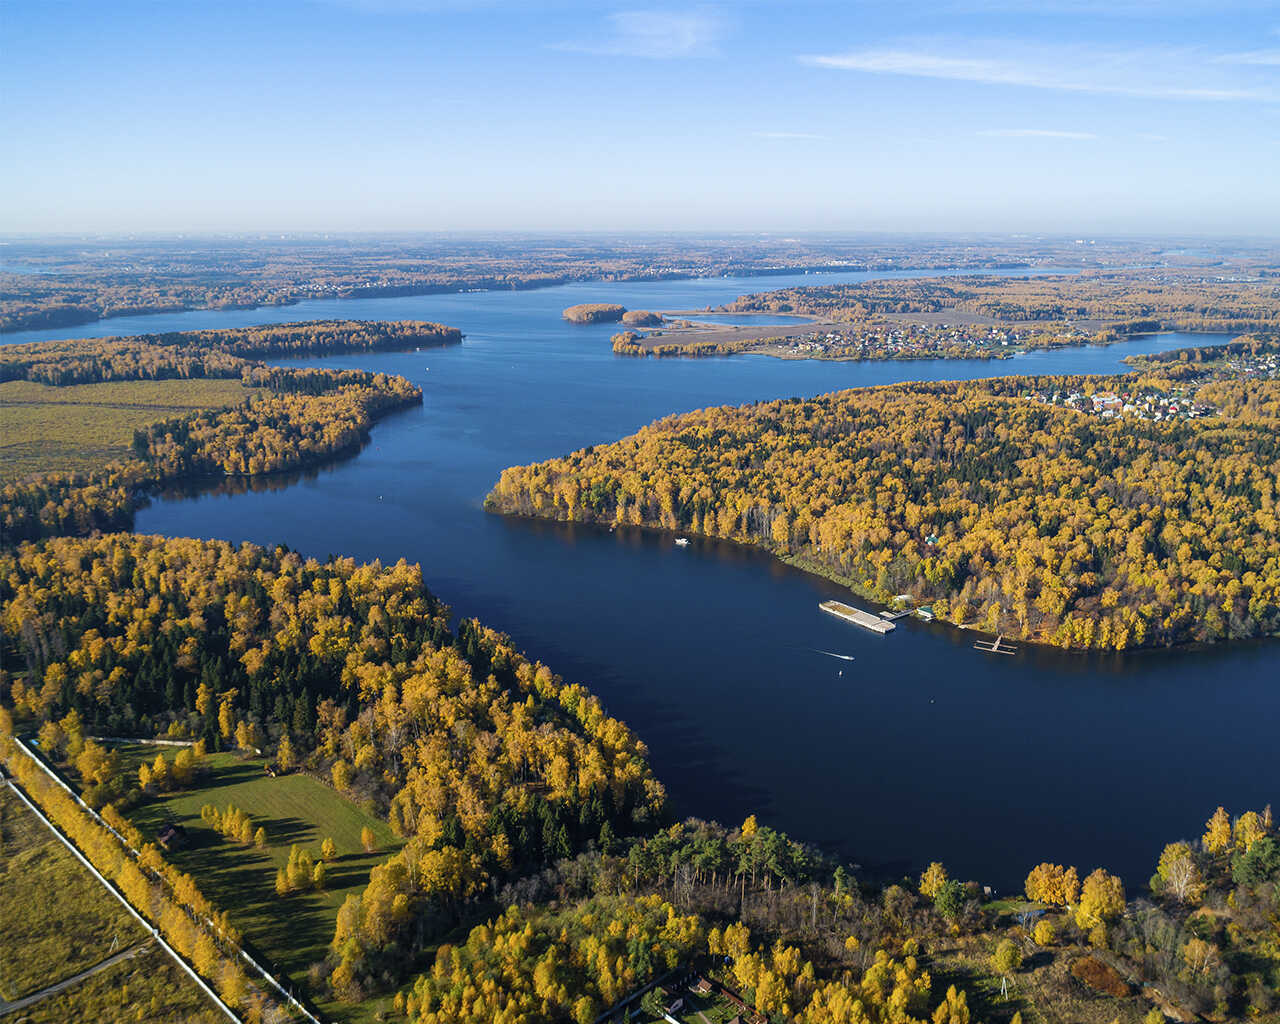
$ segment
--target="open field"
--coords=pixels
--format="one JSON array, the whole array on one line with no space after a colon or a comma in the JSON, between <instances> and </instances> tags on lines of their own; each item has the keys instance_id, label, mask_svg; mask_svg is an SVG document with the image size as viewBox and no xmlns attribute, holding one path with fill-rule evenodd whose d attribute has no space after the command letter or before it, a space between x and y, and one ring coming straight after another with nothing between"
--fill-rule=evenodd
<instances>
[{"instance_id":1,"label":"open field","mask_svg":"<svg viewBox=\"0 0 1280 1024\"><path fill-rule=\"evenodd\" d=\"M258 948L298 985L305 985L308 966L324 957L333 934L338 910L348 894L359 894L367 883L369 871L401 846L386 824L371 816L316 779L299 773L275 779L265 775L261 759L243 760L236 754L210 754L203 761L205 773L193 789L148 799L130 812L129 817L149 840L168 822L180 824L189 832L186 848L165 854L173 864L197 878L204 894L218 907L226 910L250 943ZM322 839L333 838L339 856L327 866L326 891L277 896L274 887L276 871L287 864L291 844L303 846L318 860ZM247 812L268 834L268 849L258 850L224 838L201 820L200 809L206 803L225 809L229 803ZM128 762L154 758L157 747L121 747ZM373 829L379 845L375 854L364 854L360 841L361 830L366 825ZM353 1008L326 1006L326 1011L347 1016Z\"/></svg>"},{"instance_id":2,"label":"open field","mask_svg":"<svg viewBox=\"0 0 1280 1024\"><path fill-rule=\"evenodd\" d=\"M702 343L712 343L726 345L738 345L751 342L804 336L816 331L823 331L837 326L832 322L815 320L797 316L795 324L768 324L757 326L744 325L740 326L719 324L706 322L696 327L675 327L667 326L657 330L638 331L640 338L638 344L643 348L652 349L665 345L682 345Z\"/></svg>"},{"instance_id":3,"label":"open field","mask_svg":"<svg viewBox=\"0 0 1280 1024\"><path fill-rule=\"evenodd\" d=\"M1022 965L1009 976L1007 994L1002 995L1000 978L994 975L990 962L995 943L989 939L985 944L967 937L946 948L937 950L930 964L936 994L952 984L967 992L970 1007L976 1019L990 1019L1002 1010L1007 1014L1018 1010L1026 1024L1139 1024L1155 1003L1138 990L1132 988L1129 995L1121 998L1107 997L1091 989L1071 975L1071 966L1086 953L1075 946L1065 945L1033 950L1025 955Z\"/></svg>"},{"instance_id":4,"label":"open field","mask_svg":"<svg viewBox=\"0 0 1280 1024\"><path fill-rule=\"evenodd\" d=\"M113 940L118 939L120 949L146 937L142 928L6 785L0 792L0 922L0 996L10 1001L48 987L109 957Z\"/></svg>"},{"instance_id":5,"label":"open field","mask_svg":"<svg viewBox=\"0 0 1280 1024\"><path fill-rule=\"evenodd\" d=\"M31 1024L101 1024L136 1021L148 1024L225 1024L227 1019L165 953L153 947L85 979L74 987L52 995L29 1006L16 1019Z\"/></svg>"},{"instance_id":6,"label":"open field","mask_svg":"<svg viewBox=\"0 0 1280 1024\"><path fill-rule=\"evenodd\" d=\"M236 380L204 379L192 380L134 381L53 387L27 381L0 382L0 485L48 471L90 471L129 453L135 429L196 410L238 405L252 392Z\"/></svg>"}]
</instances>

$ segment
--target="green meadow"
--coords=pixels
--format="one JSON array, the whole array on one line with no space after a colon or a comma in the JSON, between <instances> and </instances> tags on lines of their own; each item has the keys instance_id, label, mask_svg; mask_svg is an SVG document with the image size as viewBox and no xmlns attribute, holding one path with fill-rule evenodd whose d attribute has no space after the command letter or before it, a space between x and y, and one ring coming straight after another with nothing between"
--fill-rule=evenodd
<instances>
[{"instance_id":1,"label":"green meadow","mask_svg":"<svg viewBox=\"0 0 1280 1024\"><path fill-rule=\"evenodd\" d=\"M130 381L56 387L27 381L0 382L0 485L44 472L90 471L129 454L135 429L200 409L218 408L240 404L252 392L237 380L190 380Z\"/></svg>"},{"instance_id":2,"label":"green meadow","mask_svg":"<svg viewBox=\"0 0 1280 1024\"><path fill-rule=\"evenodd\" d=\"M265 761L219 752L202 759L203 772L193 789L150 797L129 812L130 819L150 840L168 823L184 825L189 837L184 848L166 854L167 860L194 876L205 895L218 907L227 911L246 939L298 985L305 986L308 967L325 956L334 931L338 910L348 894L361 894L371 870L403 845L387 826L315 778L300 773L274 778L264 773ZM275 891L276 871L287 864L291 845L302 846L318 861L323 839L333 838L338 857L327 865L326 889L278 896ZM248 813L266 832L268 844L264 851L227 839L201 820L201 807L210 803L224 811L230 804ZM127 763L153 760L158 748L138 745L122 748ZM377 837L377 852L365 854L359 836L366 825ZM325 1004L326 1014L348 1018L355 1008ZM171 761L174 749L166 747L166 755Z\"/></svg>"}]
</instances>

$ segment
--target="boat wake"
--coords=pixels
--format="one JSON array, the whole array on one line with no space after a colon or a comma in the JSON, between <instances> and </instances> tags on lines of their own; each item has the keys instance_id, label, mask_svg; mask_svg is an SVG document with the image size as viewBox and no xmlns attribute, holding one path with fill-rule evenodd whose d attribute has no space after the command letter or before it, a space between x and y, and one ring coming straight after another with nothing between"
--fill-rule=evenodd
<instances>
[{"instance_id":1,"label":"boat wake","mask_svg":"<svg viewBox=\"0 0 1280 1024\"><path fill-rule=\"evenodd\" d=\"M810 649L813 653L817 653L841 660L851 662L855 660L853 655L841 654L818 649Z\"/></svg>"}]
</instances>

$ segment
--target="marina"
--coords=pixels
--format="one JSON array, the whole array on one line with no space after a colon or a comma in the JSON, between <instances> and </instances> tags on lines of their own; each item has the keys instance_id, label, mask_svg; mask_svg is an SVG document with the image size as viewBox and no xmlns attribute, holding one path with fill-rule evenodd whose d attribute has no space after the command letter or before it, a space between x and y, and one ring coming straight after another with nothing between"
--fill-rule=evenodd
<instances>
[{"instance_id":1,"label":"marina","mask_svg":"<svg viewBox=\"0 0 1280 1024\"><path fill-rule=\"evenodd\" d=\"M886 634L893 631L896 627L894 623L878 616L835 600L828 600L820 603L819 607L824 611L837 617L877 633Z\"/></svg>"}]
</instances>

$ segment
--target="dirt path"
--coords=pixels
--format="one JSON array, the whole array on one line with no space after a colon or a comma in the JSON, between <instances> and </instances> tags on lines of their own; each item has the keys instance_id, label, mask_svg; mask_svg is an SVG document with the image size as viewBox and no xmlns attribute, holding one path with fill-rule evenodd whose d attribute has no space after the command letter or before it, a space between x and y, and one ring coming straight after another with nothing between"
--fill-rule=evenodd
<instances>
[{"instance_id":1,"label":"dirt path","mask_svg":"<svg viewBox=\"0 0 1280 1024\"><path fill-rule=\"evenodd\" d=\"M152 941L149 938L112 956L89 968L35 993L12 1002L0 1001L0 1017L19 1011L78 984L90 977L123 961L143 954L148 951Z\"/></svg>"}]
</instances>

